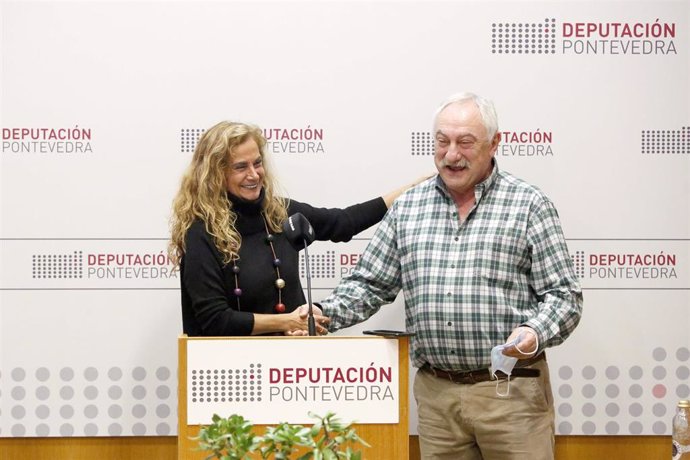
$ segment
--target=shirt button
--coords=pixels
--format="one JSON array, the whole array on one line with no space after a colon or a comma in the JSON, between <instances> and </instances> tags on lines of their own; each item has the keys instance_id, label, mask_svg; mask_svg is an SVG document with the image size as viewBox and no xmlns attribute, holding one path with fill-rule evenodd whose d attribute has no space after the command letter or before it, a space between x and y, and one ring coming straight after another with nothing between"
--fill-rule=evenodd
<instances>
[{"instance_id":1,"label":"shirt button","mask_svg":"<svg viewBox=\"0 0 690 460\"><path fill-rule=\"evenodd\" d=\"M452 326L452 322L450 321L448 321L447 324L448 326Z\"/></svg>"},{"instance_id":2,"label":"shirt button","mask_svg":"<svg viewBox=\"0 0 690 460\"><path fill-rule=\"evenodd\" d=\"M454 240L457 241L460 239L456 236L455 238L454 236Z\"/></svg>"},{"instance_id":3,"label":"shirt button","mask_svg":"<svg viewBox=\"0 0 690 460\"><path fill-rule=\"evenodd\" d=\"M451 296L452 294L453 293L449 292L448 291L447 296Z\"/></svg>"},{"instance_id":4,"label":"shirt button","mask_svg":"<svg viewBox=\"0 0 690 460\"><path fill-rule=\"evenodd\" d=\"M454 263L453 265L452 263L451 268L453 268L454 270L455 266Z\"/></svg>"}]
</instances>

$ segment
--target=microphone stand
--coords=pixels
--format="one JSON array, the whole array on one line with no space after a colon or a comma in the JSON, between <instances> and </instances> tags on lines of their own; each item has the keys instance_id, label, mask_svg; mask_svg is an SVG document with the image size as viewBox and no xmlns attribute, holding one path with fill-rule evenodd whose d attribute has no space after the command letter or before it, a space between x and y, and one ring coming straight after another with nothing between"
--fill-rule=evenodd
<instances>
[{"instance_id":1,"label":"microphone stand","mask_svg":"<svg viewBox=\"0 0 690 460\"><path fill-rule=\"evenodd\" d=\"M308 332L309 336L316 336L316 330L315 321L313 313L312 301L311 290L311 278L309 264L309 259L307 247L308 245L306 239L304 239L305 260L305 264L307 283L307 289L308 311Z\"/></svg>"}]
</instances>

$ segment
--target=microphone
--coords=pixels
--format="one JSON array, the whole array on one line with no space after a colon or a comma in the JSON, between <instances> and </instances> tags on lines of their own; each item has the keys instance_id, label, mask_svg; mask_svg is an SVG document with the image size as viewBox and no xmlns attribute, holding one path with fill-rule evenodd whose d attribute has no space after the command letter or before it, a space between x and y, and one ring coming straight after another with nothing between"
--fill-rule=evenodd
<instances>
[{"instance_id":1,"label":"microphone","mask_svg":"<svg viewBox=\"0 0 690 460\"><path fill-rule=\"evenodd\" d=\"M304 215L300 213L297 213L290 216L283 224L283 230L284 234L293 248L300 251L315 240L315 236L314 231L310 223Z\"/></svg>"},{"instance_id":2,"label":"microphone","mask_svg":"<svg viewBox=\"0 0 690 460\"><path fill-rule=\"evenodd\" d=\"M296 213L288 217L283 226L283 232L286 238L292 247L299 252L300 250L304 249L305 253L304 257L305 261L307 284L308 316L308 330L309 336L316 336L315 320L313 314L311 290L311 275L309 265L309 258L307 248L315 239L314 231L311 225L305 216L300 213Z\"/></svg>"}]
</instances>

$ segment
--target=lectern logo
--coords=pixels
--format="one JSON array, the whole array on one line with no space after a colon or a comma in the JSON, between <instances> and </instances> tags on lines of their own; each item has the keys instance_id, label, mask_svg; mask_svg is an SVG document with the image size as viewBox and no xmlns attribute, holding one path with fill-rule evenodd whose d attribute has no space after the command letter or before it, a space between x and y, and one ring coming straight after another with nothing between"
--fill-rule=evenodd
<instances>
[{"instance_id":1,"label":"lectern logo","mask_svg":"<svg viewBox=\"0 0 690 460\"><path fill-rule=\"evenodd\" d=\"M242 402L262 402L262 365L258 363L252 363L246 368L202 369L191 369L191 386L190 390L191 401L195 403Z\"/></svg>"}]
</instances>

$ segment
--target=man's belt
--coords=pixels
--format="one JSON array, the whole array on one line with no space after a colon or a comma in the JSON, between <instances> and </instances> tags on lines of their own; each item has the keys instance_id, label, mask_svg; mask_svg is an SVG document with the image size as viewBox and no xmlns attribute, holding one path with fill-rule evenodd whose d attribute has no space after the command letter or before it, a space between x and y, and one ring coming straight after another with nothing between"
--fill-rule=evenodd
<instances>
[{"instance_id":1,"label":"man's belt","mask_svg":"<svg viewBox=\"0 0 690 460\"><path fill-rule=\"evenodd\" d=\"M445 379L457 384L471 384L494 380L492 376L489 368L462 372L455 372L447 371L435 368L428 364L424 364L420 369L437 377ZM524 367L545 359L545 353L543 352L534 357L524 360L518 360L516 367L512 370L510 378L525 377L540 377L540 369L533 369ZM504 379L509 376L498 370L495 375L500 379Z\"/></svg>"}]
</instances>

